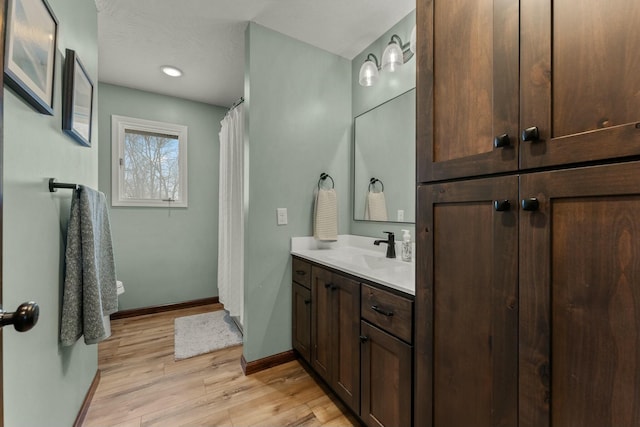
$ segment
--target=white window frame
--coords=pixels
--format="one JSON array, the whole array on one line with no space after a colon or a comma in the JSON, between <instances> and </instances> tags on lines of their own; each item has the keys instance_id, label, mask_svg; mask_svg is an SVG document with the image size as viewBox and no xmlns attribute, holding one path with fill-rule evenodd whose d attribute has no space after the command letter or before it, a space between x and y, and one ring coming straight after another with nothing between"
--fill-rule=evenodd
<instances>
[{"instance_id":1,"label":"white window frame","mask_svg":"<svg viewBox=\"0 0 640 427\"><path fill-rule=\"evenodd\" d=\"M112 115L112 199L112 206L147 207L177 207L184 208L188 207L188 182L187 159L187 139L188 135L187 126L116 115ZM178 139L180 194L180 198L176 200L131 199L122 197L124 193L122 174L124 170L124 157L125 135L126 130L164 134L174 136Z\"/></svg>"}]
</instances>

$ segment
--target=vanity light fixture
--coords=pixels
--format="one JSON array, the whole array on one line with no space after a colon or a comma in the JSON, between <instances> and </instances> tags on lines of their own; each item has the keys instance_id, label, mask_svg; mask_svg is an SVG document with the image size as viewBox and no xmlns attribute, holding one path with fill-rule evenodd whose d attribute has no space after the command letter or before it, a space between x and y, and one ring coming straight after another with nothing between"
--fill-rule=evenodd
<instances>
[{"instance_id":1,"label":"vanity light fixture","mask_svg":"<svg viewBox=\"0 0 640 427\"><path fill-rule=\"evenodd\" d=\"M383 53L381 63L378 62L377 58L374 54L369 53L366 58L360 69L359 76L359 84L362 86L371 86L375 84L378 79L380 69L390 72L394 72L402 65L408 61L414 56L415 50L415 25L411 34L411 42L403 44L402 40L397 34L393 34L389 43Z\"/></svg>"},{"instance_id":2,"label":"vanity light fixture","mask_svg":"<svg viewBox=\"0 0 640 427\"><path fill-rule=\"evenodd\" d=\"M378 80L379 74L379 68L380 68L377 57L373 54L369 53L360 69L359 76L359 84L362 86L372 86Z\"/></svg>"},{"instance_id":3,"label":"vanity light fixture","mask_svg":"<svg viewBox=\"0 0 640 427\"><path fill-rule=\"evenodd\" d=\"M167 75L173 77L179 77L183 75L183 72L179 69L175 67L167 65L165 65L161 67L161 71Z\"/></svg>"}]
</instances>

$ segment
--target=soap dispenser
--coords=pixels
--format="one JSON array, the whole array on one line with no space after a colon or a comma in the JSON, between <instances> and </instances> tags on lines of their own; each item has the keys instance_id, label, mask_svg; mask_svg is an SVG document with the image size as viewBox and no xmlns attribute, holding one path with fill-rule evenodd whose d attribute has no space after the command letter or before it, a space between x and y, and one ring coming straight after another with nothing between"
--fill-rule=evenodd
<instances>
[{"instance_id":1,"label":"soap dispenser","mask_svg":"<svg viewBox=\"0 0 640 427\"><path fill-rule=\"evenodd\" d=\"M402 230L403 234L403 239L401 247L401 257L402 261L411 262L412 260L412 247L411 238L409 230Z\"/></svg>"}]
</instances>

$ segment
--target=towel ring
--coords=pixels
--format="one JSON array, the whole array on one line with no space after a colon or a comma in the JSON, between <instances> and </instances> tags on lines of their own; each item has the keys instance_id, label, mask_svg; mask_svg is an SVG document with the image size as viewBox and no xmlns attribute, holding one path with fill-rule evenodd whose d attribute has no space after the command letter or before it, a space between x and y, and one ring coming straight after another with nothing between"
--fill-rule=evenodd
<instances>
[{"instance_id":1,"label":"towel ring","mask_svg":"<svg viewBox=\"0 0 640 427\"><path fill-rule=\"evenodd\" d=\"M331 179L332 185L332 190L335 186L335 183L332 177L326 173L324 173L324 172L320 174L320 178L318 182L318 189L320 189L321 182L325 181L327 178Z\"/></svg>"},{"instance_id":2,"label":"towel ring","mask_svg":"<svg viewBox=\"0 0 640 427\"><path fill-rule=\"evenodd\" d=\"M374 187L376 183L380 183L381 188L381 192L384 192L384 185L382 181L374 177L373 176L370 180L368 188L368 191L371 192L372 188L373 185Z\"/></svg>"}]
</instances>

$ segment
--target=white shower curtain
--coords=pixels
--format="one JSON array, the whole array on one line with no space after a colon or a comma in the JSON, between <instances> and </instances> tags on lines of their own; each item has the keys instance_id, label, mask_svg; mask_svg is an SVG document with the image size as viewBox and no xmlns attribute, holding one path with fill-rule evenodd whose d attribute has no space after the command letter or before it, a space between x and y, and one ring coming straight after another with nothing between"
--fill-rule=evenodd
<instances>
[{"instance_id":1,"label":"white shower curtain","mask_svg":"<svg viewBox=\"0 0 640 427\"><path fill-rule=\"evenodd\" d=\"M229 111L221 122L222 127L219 134L220 144L219 213L218 242L218 279L219 299L224 305L226 310L242 324L243 310L244 268L244 220L243 203L244 169L244 120L243 105L241 104Z\"/></svg>"}]
</instances>

